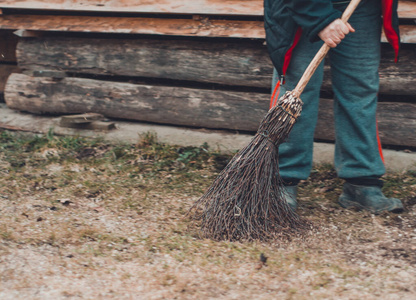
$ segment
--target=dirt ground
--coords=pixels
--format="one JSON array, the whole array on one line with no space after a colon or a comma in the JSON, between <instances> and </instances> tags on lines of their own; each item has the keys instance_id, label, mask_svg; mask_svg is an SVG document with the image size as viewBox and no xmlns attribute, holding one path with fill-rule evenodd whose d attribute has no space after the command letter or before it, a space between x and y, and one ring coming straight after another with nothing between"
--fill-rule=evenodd
<instances>
[{"instance_id":1,"label":"dirt ground","mask_svg":"<svg viewBox=\"0 0 416 300\"><path fill-rule=\"evenodd\" d=\"M27 137L0 130L0 299L299 299L416 299L416 173L386 174L384 191L387 195L402 198L407 210L401 214L388 213L376 216L367 212L346 210L339 207L336 200L343 186L331 166L315 165L311 178L300 185L299 213L314 224L315 228L302 237L296 237L289 241L277 240L269 242L217 242L201 239L188 229L189 221L185 216L189 208L213 180L229 158L206 149L206 145L196 148L173 147L157 143L155 136L146 135L135 145L108 144L104 141L52 136Z\"/></svg>"}]
</instances>

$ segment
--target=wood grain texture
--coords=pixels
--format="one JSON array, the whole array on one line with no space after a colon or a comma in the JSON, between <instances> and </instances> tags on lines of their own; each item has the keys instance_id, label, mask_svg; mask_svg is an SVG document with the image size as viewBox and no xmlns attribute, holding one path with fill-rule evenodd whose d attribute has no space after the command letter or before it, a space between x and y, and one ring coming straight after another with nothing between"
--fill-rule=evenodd
<instances>
[{"instance_id":1,"label":"wood grain texture","mask_svg":"<svg viewBox=\"0 0 416 300\"><path fill-rule=\"evenodd\" d=\"M255 41L239 40L234 42L214 41L201 41L181 39L165 39L161 40L145 39L91 39L69 38L39 38L37 39L23 39L18 45L17 51L19 66L27 73L32 73L38 71L53 71L102 75L141 77L181 80L227 85L269 88L271 84L272 66L266 47L260 43ZM384 94L409 95L416 95L416 86L414 82L416 75L416 48L410 47L401 49L401 57L399 63L393 63L394 54L390 47L386 45L383 49L380 70L380 93ZM331 88L331 82L328 61L322 89L328 92Z\"/></svg>"},{"instance_id":2,"label":"wood grain texture","mask_svg":"<svg viewBox=\"0 0 416 300\"><path fill-rule=\"evenodd\" d=\"M268 95L255 93L245 93L222 91L132 84L115 82L104 82L90 79L70 78L55 80L51 78L32 77L21 74L12 74L7 83L5 93L5 101L10 108L35 113L73 114L92 112L115 118L179 125L213 128L223 128L239 130L252 130L258 127L260 120L267 111L268 103Z\"/></svg>"},{"instance_id":3,"label":"wood grain texture","mask_svg":"<svg viewBox=\"0 0 416 300\"><path fill-rule=\"evenodd\" d=\"M256 93L250 93L167 87L111 82L104 82L90 79L70 78L55 80L51 78L33 77L21 74L12 74L6 86L5 99L8 106L14 109L36 113L72 114L92 112L99 113L108 117L168 124L210 128L214 129L221 128L237 130L256 131L268 108L268 95ZM380 134L383 145L396 145L416 147L416 103L380 102L378 108L378 117ZM315 139L334 141L333 118L333 101L329 99L321 99L319 112L320 116L316 130Z\"/></svg>"},{"instance_id":4,"label":"wood grain texture","mask_svg":"<svg viewBox=\"0 0 416 300\"><path fill-rule=\"evenodd\" d=\"M400 0L399 3L398 9L399 15L400 18L407 19L416 19L416 1L412 0Z\"/></svg>"},{"instance_id":5,"label":"wood grain texture","mask_svg":"<svg viewBox=\"0 0 416 300\"><path fill-rule=\"evenodd\" d=\"M171 19L157 18L101 17L79 16L29 15L4 15L0 17L0 29L16 29L47 31L86 32L128 34L148 34L161 35L184 36L209 37L255 38L265 39L264 24L262 21L240 20L211 20L207 18L185 19Z\"/></svg>"},{"instance_id":6,"label":"wood grain texture","mask_svg":"<svg viewBox=\"0 0 416 300\"><path fill-rule=\"evenodd\" d=\"M182 80L244 86L270 86L272 70L272 65L264 45L260 42L224 41L168 40L134 39L97 39L41 38L39 39L24 39L19 43L17 51L19 65L22 69L31 71L50 70L102 75L131 76Z\"/></svg>"},{"instance_id":7,"label":"wood grain texture","mask_svg":"<svg viewBox=\"0 0 416 300\"><path fill-rule=\"evenodd\" d=\"M155 13L178 14L204 14L227 15L252 15L259 16L263 14L263 0L186 0L160 0L156 1L142 0L50 0L46 1L40 0L3 0L0 4L0 8L18 8L40 10L55 10L78 11L126 12Z\"/></svg>"},{"instance_id":8,"label":"wood grain texture","mask_svg":"<svg viewBox=\"0 0 416 300\"><path fill-rule=\"evenodd\" d=\"M10 74L15 73L19 73L20 71L20 70L17 66L13 65L4 64L0 64L0 93L3 93L4 91L5 85L8 78Z\"/></svg>"},{"instance_id":9,"label":"wood grain texture","mask_svg":"<svg viewBox=\"0 0 416 300\"><path fill-rule=\"evenodd\" d=\"M143 18L113 17L70 16L36 15L0 15L0 29L9 30L24 30L58 32L84 32L128 34L145 34L199 37L220 37L261 39L265 39L264 25L263 21L243 20L214 20L207 18L185 19ZM400 25L401 37L402 43L416 43L416 26L412 25ZM384 33L380 41L387 42Z\"/></svg>"},{"instance_id":10,"label":"wood grain texture","mask_svg":"<svg viewBox=\"0 0 416 300\"><path fill-rule=\"evenodd\" d=\"M46 1L38 0L4 0L0 2L0 8L14 8L40 10L88 11L119 12L163 13L176 14L204 14L227 15L238 15L263 16L263 0L188 0L160 0L156 1L140 0L50 0ZM416 18L416 3L413 1L400 0L398 9L400 18Z\"/></svg>"}]
</instances>

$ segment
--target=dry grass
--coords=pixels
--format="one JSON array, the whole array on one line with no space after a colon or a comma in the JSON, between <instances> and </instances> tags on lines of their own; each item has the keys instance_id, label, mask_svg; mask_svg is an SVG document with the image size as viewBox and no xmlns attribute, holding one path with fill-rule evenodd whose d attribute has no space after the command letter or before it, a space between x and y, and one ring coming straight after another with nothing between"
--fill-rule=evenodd
<instances>
[{"instance_id":1,"label":"dry grass","mask_svg":"<svg viewBox=\"0 0 416 300\"><path fill-rule=\"evenodd\" d=\"M416 292L416 174L387 174L385 193L403 198L407 209L402 215L386 214L379 216L341 209L336 203L342 184L329 166L317 166L310 180L302 183L300 190L300 214L317 225L317 229L301 239L268 243L245 243L215 242L198 238L195 232L187 230L189 221L183 216L192 204L212 181L229 158L209 151L203 146L196 148L178 148L157 143L154 136L148 134L136 145L113 145L100 141L92 141L75 138L58 138L50 134L45 137L24 137L0 131L0 299L294 299L415 299ZM267 257L266 264L260 260L261 253Z\"/></svg>"}]
</instances>

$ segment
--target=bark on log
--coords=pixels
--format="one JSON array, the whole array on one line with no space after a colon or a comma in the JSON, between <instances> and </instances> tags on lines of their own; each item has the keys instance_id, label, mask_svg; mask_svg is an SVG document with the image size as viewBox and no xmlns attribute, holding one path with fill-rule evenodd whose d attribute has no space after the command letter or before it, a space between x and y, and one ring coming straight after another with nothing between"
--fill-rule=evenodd
<instances>
[{"instance_id":1,"label":"bark on log","mask_svg":"<svg viewBox=\"0 0 416 300\"><path fill-rule=\"evenodd\" d=\"M111 33L120 34L141 34L162 35L181 36L204 37L254 38L259 39L265 39L264 25L264 21L250 20L220 20L204 18L186 19L156 18L148 18L140 17L136 18L120 17L65 16L41 15L4 15L0 17L0 29L18 29L42 31L61 32Z\"/></svg>"},{"instance_id":2,"label":"bark on log","mask_svg":"<svg viewBox=\"0 0 416 300\"><path fill-rule=\"evenodd\" d=\"M17 66L13 65L4 64L0 64L0 93L1 95L4 91L6 81L10 74L20 72L19 68Z\"/></svg>"},{"instance_id":3,"label":"bark on log","mask_svg":"<svg viewBox=\"0 0 416 300\"><path fill-rule=\"evenodd\" d=\"M6 104L11 108L32 113L75 114L92 112L102 114L108 117L169 124L213 128L222 128L238 130L255 130L258 126L261 119L267 111L268 105L268 94L232 92L171 87L164 87L114 82L105 82L97 80L75 78L55 79L44 77L32 77L22 74L12 74L6 85L5 96Z\"/></svg>"},{"instance_id":4,"label":"bark on log","mask_svg":"<svg viewBox=\"0 0 416 300\"><path fill-rule=\"evenodd\" d=\"M413 0L400 0L399 3L398 8L399 18L412 19L416 19L416 2Z\"/></svg>"},{"instance_id":5,"label":"bark on log","mask_svg":"<svg viewBox=\"0 0 416 300\"><path fill-rule=\"evenodd\" d=\"M245 41L225 42L221 40L209 41L181 40L119 39L46 38L45 38L37 39L23 39L18 45L17 53L19 66L24 70L34 71L47 70L56 70L77 73L86 73L90 74L158 78L215 83L227 85L258 86L269 87L271 82L272 64L265 48L260 41Z\"/></svg>"},{"instance_id":6,"label":"bark on log","mask_svg":"<svg viewBox=\"0 0 416 300\"><path fill-rule=\"evenodd\" d=\"M187 0L163 1L144 1L140 0L130 1L126 0L122 1L117 0L97 1L84 0L83 2L72 0L63 1L59 0L51 0L47 1L41 0L3 0L0 4L0 8L14 8L38 10L87 11L116 12L132 12L149 13L204 14L227 15L238 15L263 16L263 0L240 1L236 0L195 0L191 1ZM400 0L398 10L400 18L416 18L416 4L412 1Z\"/></svg>"},{"instance_id":7,"label":"bark on log","mask_svg":"<svg viewBox=\"0 0 416 300\"><path fill-rule=\"evenodd\" d=\"M148 39L98 39L64 38L40 38L36 39L24 39L19 42L17 52L19 66L28 73L47 70L61 71L73 73L85 73L97 75L105 75L160 78L221 84L228 85L270 88L271 83L272 65L265 47L258 41L201 41L181 39L177 40L167 39L156 40ZM399 63L394 64L394 54L388 45L384 45L382 53L382 59L380 69L380 93L396 95L416 95L416 86L413 81L416 76L416 47L403 47ZM328 91L332 88L327 66L322 90Z\"/></svg>"},{"instance_id":8,"label":"bark on log","mask_svg":"<svg viewBox=\"0 0 416 300\"><path fill-rule=\"evenodd\" d=\"M143 34L200 37L218 37L260 39L265 39L264 21L248 20L219 20L206 17L191 19L152 18L102 17L80 16L26 15L4 15L0 17L0 29L15 30L20 30L48 32L75 32L98 33L133 34ZM416 43L416 26L412 25L400 25L400 34L402 43ZM383 33L381 41L386 43L387 41Z\"/></svg>"},{"instance_id":9,"label":"bark on log","mask_svg":"<svg viewBox=\"0 0 416 300\"><path fill-rule=\"evenodd\" d=\"M117 0L95 1L87 0L82 1L74 0L50 0L46 1L42 0L3 0L0 4L0 8L10 8L40 10L82 11L114 12L139 13L157 13L180 14L204 14L227 15L250 15L261 16L263 13L263 0L257 0L243 1L235 0L195 0L191 1L187 0L178 0L172 1L160 0L156 1L140 0L125 0L121 1Z\"/></svg>"},{"instance_id":10,"label":"bark on log","mask_svg":"<svg viewBox=\"0 0 416 300\"><path fill-rule=\"evenodd\" d=\"M102 114L108 117L177 125L212 128L221 128L237 130L256 131L268 108L268 95L266 94L182 88L164 87L113 82L104 82L96 80L73 78L57 79L27 76L22 74L12 74L6 86L5 99L8 106L15 109L37 113L52 113L56 114L93 112ZM403 103L379 102L378 117L380 134L383 144L416 147L416 103ZM332 104L333 100L321 99L320 110L320 116L317 128L315 138L323 140L334 140Z\"/></svg>"}]
</instances>

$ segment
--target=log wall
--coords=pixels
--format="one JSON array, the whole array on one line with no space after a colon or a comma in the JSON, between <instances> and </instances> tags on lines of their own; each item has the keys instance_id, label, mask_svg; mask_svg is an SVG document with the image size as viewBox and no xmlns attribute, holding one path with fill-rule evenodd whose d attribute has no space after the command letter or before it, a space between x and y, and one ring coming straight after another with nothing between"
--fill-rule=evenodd
<instances>
[{"instance_id":1,"label":"log wall","mask_svg":"<svg viewBox=\"0 0 416 300\"><path fill-rule=\"evenodd\" d=\"M20 74L13 74L8 82L6 90L6 97L8 106L14 109L26 111L38 114L46 113L51 114L59 114L63 113L74 114L89 112L99 113L109 117L185 126L251 131L256 131L262 118L267 112L267 95L262 93L219 90L210 90L199 88L191 88L123 83L111 81L104 83L99 80L68 77L64 78L36 77ZM378 110L380 136L386 144L410 146L416 145L416 137L414 129L416 128L416 103L388 102L380 102ZM315 137L322 140L334 140L332 99L320 99L320 116L317 131Z\"/></svg>"},{"instance_id":2,"label":"log wall","mask_svg":"<svg viewBox=\"0 0 416 300\"><path fill-rule=\"evenodd\" d=\"M9 107L34 113L65 114L92 112L101 113L108 117L174 125L248 131L256 131L261 120L268 108L272 68L265 46L262 16L262 1L231 0L227 1L203 0L159 1L151 4L147 1L26 1L1 1L0 31L19 29L22 36L33 36L20 39L15 52L17 63L23 74L14 74L9 77L5 90L5 98ZM403 44L400 63L394 64L392 51L388 45L383 45L380 73L380 101L378 115L380 134L384 145L416 147L416 23L416 1L400 1L399 9ZM320 109L320 117L315 136L317 140L334 141L330 70L326 64Z\"/></svg>"},{"instance_id":3,"label":"log wall","mask_svg":"<svg viewBox=\"0 0 416 300\"><path fill-rule=\"evenodd\" d=\"M97 39L61 38L57 37L45 38L40 37L35 39L23 39L19 44L17 49L19 66L25 72L30 74L36 71L48 70L99 75L124 76L193 81L234 86L257 87L266 89L270 88L273 68L263 41L240 40L236 41L213 40L165 39ZM402 47L400 54L400 64L393 63L394 54L389 45L384 45L380 69L380 92L389 95L416 95L416 47ZM325 77L322 89L326 91L331 91L330 69L328 63L325 68Z\"/></svg>"},{"instance_id":4,"label":"log wall","mask_svg":"<svg viewBox=\"0 0 416 300\"><path fill-rule=\"evenodd\" d=\"M0 7L3 9L26 9L40 11L46 10L69 11L113 12L138 13L158 13L177 14L222 15L263 16L263 0L191 0L177 0L173 1L169 0L150 1L146 0L65 0L50 0L46 1L40 0L2 0ZM415 8L412 0L401 0L398 9L401 18L414 18Z\"/></svg>"}]
</instances>

